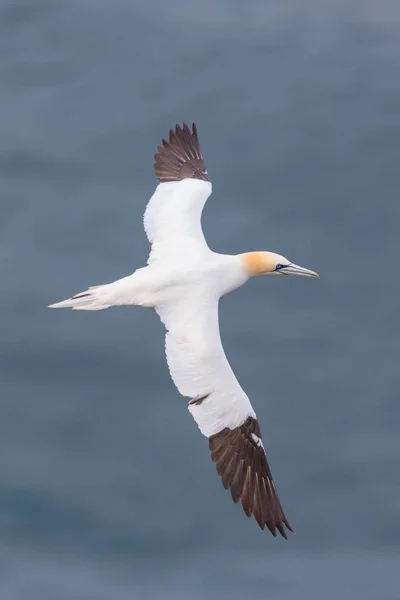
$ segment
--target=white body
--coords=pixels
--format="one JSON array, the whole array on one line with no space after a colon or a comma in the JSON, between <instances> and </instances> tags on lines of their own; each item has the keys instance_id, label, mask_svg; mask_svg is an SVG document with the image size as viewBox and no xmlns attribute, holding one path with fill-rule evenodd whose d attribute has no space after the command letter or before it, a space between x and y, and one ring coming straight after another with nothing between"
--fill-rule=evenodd
<instances>
[{"instance_id":1,"label":"white body","mask_svg":"<svg viewBox=\"0 0 400 600\"><path fill-rule=\"evenodd\" d=\"M218 316L218 303L220 297L245 283L250 276L240 256L222 255L211 251L206 243L201 226L201 213L205 203L211 192L211 183L194 179L186 179L178 182L159 184L147 207L144 218L145 229L152 246L147 266L139 269L131 275L107 285L89 288L88 295L82 294L58 304L58 307L69 306L77 310L100 310L111 306L134 305L154 308L166 328L166 357L171 376L180 393L192 399L208 395L207 402L189 405L189 409L203 434L209 437L225 427L233 428L243 423L246 418L255 414L247 396L240 386L226 358L220 338Z\"/></svg>"}]
</instances>

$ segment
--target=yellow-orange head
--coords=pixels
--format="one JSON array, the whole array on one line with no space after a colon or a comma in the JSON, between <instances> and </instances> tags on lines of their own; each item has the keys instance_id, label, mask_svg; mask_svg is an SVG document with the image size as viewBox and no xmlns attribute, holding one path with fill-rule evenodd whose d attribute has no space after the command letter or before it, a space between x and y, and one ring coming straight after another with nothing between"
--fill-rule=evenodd
<instances>
[{"instance_id":1,"label":"yellow-orange head","mask_svg":"<svg viewBox=\"0 0 400 600\"><path fill-rule=\"evenodd\" d=\"M317 273L299 266L291 262L283 256L272 252L262 251L255 252L249 252L241 255L242 264L250 276L272 275L283 274L289 274L313 277L319 277Z\"/></svg>"}]
</instances>

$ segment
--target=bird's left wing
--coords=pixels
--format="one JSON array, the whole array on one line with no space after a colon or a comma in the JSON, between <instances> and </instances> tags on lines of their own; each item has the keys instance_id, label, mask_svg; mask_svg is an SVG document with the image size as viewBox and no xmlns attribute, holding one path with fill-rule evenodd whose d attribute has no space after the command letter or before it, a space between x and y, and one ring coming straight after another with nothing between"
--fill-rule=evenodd
<instances>
[{"instance_id":1,"label":"bird's left wing","mask_svg":"<svg viewBox=\"0 0 400 600\"><path fill-rule=\"evenodd\" d=\"M276 536L276 529L286 538L285 526L292 531L280 503L266 456L256 415L247 396L238 382L225 355L220 338L218 319L218 299L193 292L180 300L156 306L156 310L167 329L166 340L166 355L171 376L180 393L191 398L188 408L203 434L208 437L211 456L225 488L230 490L235 503L240 500L247 517L253 515L262 530L266 526Z\"/></svg>"},{"instance_id":2,"label":"bird's left wing","mask_svg":"<svg viewBox=\"0 0 400 600\"><path fill-rule=\"evenodd\" d=\"M212 188L200 149L196 126L193 122L191 131L185 122L181 128L178 124L175 130L170 130L169 141L164 140L155 155L154 172L160 183L148 204L144 216L144 227L148 238L152 246L149 261L153 261L160 257L171 256L207 246L201 227L201 216L204 205L211 193Z\"/></svg>"}]
</instances>

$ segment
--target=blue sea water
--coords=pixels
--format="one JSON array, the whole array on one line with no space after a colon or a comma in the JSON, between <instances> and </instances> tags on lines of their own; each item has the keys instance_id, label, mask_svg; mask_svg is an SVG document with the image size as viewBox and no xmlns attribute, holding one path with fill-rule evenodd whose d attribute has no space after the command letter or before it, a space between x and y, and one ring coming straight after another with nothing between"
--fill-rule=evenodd
<instances>
[{"instance_id":1,"label":"blue sea water","mask_svg":"<svg viewBox=\"0 0 400 600\"><path fill-rule=\"evenodd\" d=\"M247 596L285 600L397 600L400 596L400 453L398 272L400 209L400 4L389 0L344 2L256 0L204 2L124 0L0 0L0 315L0 599L8 600L238 599ZM231 502L210 461L206 439L201 436L169 378L163 352L164 330L152 311L123 308L94 313L48 310L45 306L93 285L119 279L145 263L149 247L141 225L144 208L155 187L152 165L155 148L173 125L195 119L214 192L204 211L203 226L212 249L234 253L256 249L274 250L321 274L319 281L296 278L257 279L221 301L221 333L228 358L256 409L284 510L297 533L286 542L262 532Z\"/></svg>"}]
</instances>

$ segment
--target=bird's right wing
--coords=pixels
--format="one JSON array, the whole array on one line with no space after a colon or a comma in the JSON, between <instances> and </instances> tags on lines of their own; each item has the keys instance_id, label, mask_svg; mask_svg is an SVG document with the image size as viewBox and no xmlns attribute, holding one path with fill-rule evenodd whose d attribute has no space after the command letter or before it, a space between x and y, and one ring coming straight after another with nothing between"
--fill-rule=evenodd
<instances>
[{"instance_id":1,"label":"bird's right wing","mask_svg":"<svg viewBox=\"0 0 400 600\"><path fill-rule=\"evenodd\" d=\"M212 187L208 177L200 149L196 126L193 122L192 130L184 123L182 128L177 124L175 131L171 129L168 142L163 139L163 145L158 147L158 151L155 156L154 171L160 182L148 204L144 216L144 227L148 238L152 246L149 262L154 261L159 257L174 256L187 252L192 252L199 248L207 247L201 227L201 216L204 205L211 193Z\"/></svg>"},{"instance_id":2,"label":"bird's right wing","mask_svg":"<svg viewBox=\"0 0 400 600\"><path fill-rule=\"evenodd\" d=\"M262 530L266 526L276 536L276 528L286 538L285 526L292 531L282 509L267 460L256 415L247 396L236 379L224 352L220 337L218 319L218 300L192 292L180 300L157 306L156 310L167 329L166 340L166 355L171 376L180 393L190 398L189 409L203 434L208 437L211 457L226 489L230 489L235 504L240 500L247 517L253 515Z\"/></svg>"}]
</instances>

